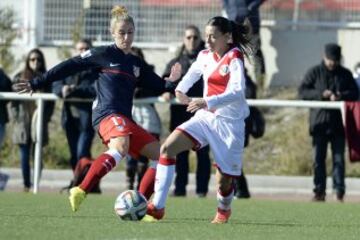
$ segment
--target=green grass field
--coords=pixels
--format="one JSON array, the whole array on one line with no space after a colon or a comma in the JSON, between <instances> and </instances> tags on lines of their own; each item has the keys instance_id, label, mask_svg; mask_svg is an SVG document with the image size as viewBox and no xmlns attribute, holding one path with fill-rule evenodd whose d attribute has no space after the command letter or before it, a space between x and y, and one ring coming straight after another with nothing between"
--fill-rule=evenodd
<instances>
[{"instance_id":1,"label":"green grass field","mask_svg":"<svg viewBox=\"0 0 360 240\"><path fill-rule=\"evenodd\" d=\"M66 196L53 193L43 193L36 195L20 193L0 193L0 239L12 240L17 239L67 239L71 240L102 239L197 239L205 240L212 239L264 239L268 240L293 239L324 239L329 240L360 239L360 205L348 203L343 204L335 203L315 203L257 200L234 200L232 217L229 223L225 225L213 225L209 223L214 214L216 203L215 198L200 199L192 197L186 198L169 198L165 219L156 223L128 222L119 220L113 211L114 195L88 196L78 213L71 213Z\"/></svg>"}]
</instances>

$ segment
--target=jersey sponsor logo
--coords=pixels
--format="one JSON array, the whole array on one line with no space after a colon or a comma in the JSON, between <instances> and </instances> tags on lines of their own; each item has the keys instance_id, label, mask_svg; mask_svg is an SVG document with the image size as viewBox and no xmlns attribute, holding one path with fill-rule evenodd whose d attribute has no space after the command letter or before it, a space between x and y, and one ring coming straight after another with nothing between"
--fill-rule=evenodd
<instances>
[{"instance_id":1,"label":"jersey sponsor logo","mask_svg":"<svg viewBox=\"0 0 360 240\"><path fill-rule=\"evenodd\" d=\"M222 76L223 76L227 75L230 71L229 69L229 65L225 64L221 66L220 66L219 70L219 74Z\"/></svg>"},{"instance_id":2,"label":"jersey sponsor logo","mask_svg":"<svg viewBox=\"0 0 360 240\"><path fill-rule=\"evenodd\" d=\"M87 58L91 56L92 56L91 50L88 50L80 54L81 58L84 58L82 59Z\"/></svg>"},{"instance_id":3,"label":"jersey sponsor logo","mask_svg":"<svg viewBox=\"0 0 360 240\"><path fill-rule=\"evenodd\" d=\"M118 63L110 63L110 67L120 66L122 64Z\"/></svg>"},{"instance_id":4,"label":"jersey sponsor logo","mask_svg":"<svg viewBox=\"0 0 360 240\"><path fill-rule=\"evenodd\" d=\"M135 77L139 77L140 75L140 67L134 66L133 67L133 72Z\"/></svg>"}]
</instances>

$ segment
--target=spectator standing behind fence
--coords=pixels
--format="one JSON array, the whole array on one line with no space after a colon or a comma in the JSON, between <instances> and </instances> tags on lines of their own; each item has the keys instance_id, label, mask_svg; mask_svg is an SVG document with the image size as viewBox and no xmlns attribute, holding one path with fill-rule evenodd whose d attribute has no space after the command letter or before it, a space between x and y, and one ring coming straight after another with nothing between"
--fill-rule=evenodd
<instances>
[{"instance_id":1,"label":"spectator standing behind fence","mask_svg":"<svg viewBox=\"0 0 360 240\"><path fill-rule=\"evenodd\" d=\"M77 163L82 157L91 158L91 147L94 136L94 130L91 123L92 102L73 102L65 101L63 105L61 120L62 126L65 131L66 136L70 152L70 163L73 170L75 169ZM61 81L54 82L52 88L53 93L62 98L75 98L94 99L96 95L94 82L98 77L98 73L91 69L89 69L71 76ZM79 55L91 48L92 44L90 40L87 39L83 39L76 43L75 47L76 55Z\"/></svg>"},{"instance_id":2,"label":"spectator standing behind fence","mask_svg":"<svg viewBox=\"0 0 360 240\"><path fill-rule=\"evenodd\" d=\"M205 44L201 37L200 31L195 25L190 25L185 28L183 40L183 44L182 45L177 53L177 56L168 63L164 72L163 76L170 76L171 67L178 61L182 67L182 78L186 73L193 62L195 62L198 53L205 48ZM196 151L197 160L196 177L196 194L200 197L204 197L207 195L209 182L211 173L211 161L209 155L209 147L207 146ZM186 185L188 184L189 164L189 151L185 151L177 154L175 183L174 196L186 196ZM170 105L170 132L174 131L176 127L188 120L194 115L194 114L186 111L187 106L183 105ZM199 97L203 96L203 78L193 85L188 92L188 96L193 97ZM171 93L166 93L162 96L168 100L173 97L173 92Z\"/></svg>"},{"instance_id":3,"label":"spectator standing behind fence","mask_svg":"<svg viewBox=\"0 0 360 240\"><path fill-rule=\"evenodd\" d=\"M237 178L234 179L235 187L235 197L239 199L246 199L251 197L250 192L248 186L247 180L244 173L243 168L241 170L241 175ZM256 99L256 92L257 88L255 83L253 82L251 78L247 73L247 69L244 68L245 84L246 87L245 94L246 99ZM251 109L254 107L250 107L250 114L245 120L245 134L244 147L245 149L248 145L250 140L250 132L251 132L250 128L252 119L251 118Z\"/></svg>"},{"instance_id":4,"label":"spectator standing behind fence","mask_svg":"<svg viewBox=\"0 0 360 240\"><path fill-rule=\"evenodd\" d=\"M356 64L354 69L354 73L353 75L357 85L359 91L360 93L360 62ZM358 101L360 101L360 95L359 93Z\"/></svg>"},{"instance_id":5,"label":"spectator standing behind fence","mask_svg":"<svg viewBox=\"0 0 360 240\"><path fill-rule=\"evenodd\" d=\"M155 108L154 104L147 104L144 103L140 104L134 104L132 111L132 116L136 123L142 127L157 139L159 140L161 132L161 123L160 118ZM149 159L141 155L137 160L128 155L126 165L126 173L128 185L128 189L134 189L135 179L137 176L137 184L136 189L139 189L141 180L145 173L148 167ZM153 97L158 95L154 90L148 89L140 86L135 89L134 97L138 99L141 98ZM136 56L142 59L148 65L145 60L144 54L141 49L136 47L131 47L131 53ZM154 65L149 65L150 69L151 67L154 72Z\"/></svg>"},{"instance_id":6,"label":"spectator standing behind fence","mask_svg":"<svg viewBox=\"0 0 360 240\"><path fill-rule=\"evenodd\" d=\"M328 143L331 144L333 167L333 187L338 201L343 201L345 193L345 163L344 159L345 143L344 129L340 110L333 110L317 108L310 110L310 134L312 137L312 143L314 155L314 161L313 165L314 171L314 201L325 201L326 193L326 156ZM348 101L356 100L358 96L358 92L356 84L352 76L351 72L340 64L341 58L341 47L333 42L325 45L324 57L322 63L312 68L307 72L303 81L299 88L299 94L300 98L306 100L329 101Z\"/></svg>"},{"instance_id":7,"label":"spectator standing behind fence","mask_svg":"<svg viewBox=\"0 0 360 240\"><path fill-rule=\"evenodd\" d=\"M0 149L2 148L2 144L5 136L6 130L6 125L9 119L8 118L7 103L9 102L6 100L0 99ZM11 86L11 82L10 78L6 75L4 71L0 68L0 92L10 92L12 91ZM9 178L9 175L0 172L0 191L5 189L6 184ZM0 167L1 165L1 158L0 160Z\"/></svg>"},{"instance_id":8,"label":"spectator standing behind fence","mask_svg":"<svg viewBox=\"0 0 360 240\"><path fill-rule=\"evenodd\" d=\"M14 144L18 144L20 151L20 156L24 188L25 193L29 191L31 187L30 172L30 159L33 152L33 148L35 140L34 136L36 128L35 124L36 112L36 105L34 101L11 101L10 114L13 126L12 135L12 140ZM28 54L25 61L25 66L23 70L16 74L13 80L13 84L21 83L25 83L38 76L46 72L46 62L43 53L38 49L33 49ZM43 132L43 147L48 143L48 124L51 118L54 108L54 102L45 102L44 107ZM47 85L44 89L44 92L51 92L51 86Z\"/></svg>"},{"instance_id":9,"label":"spectator standing behind fence","mask_svg":"<svg viewBox=\"0 0 360 240\"><path fill-rule=\"evenodd\" d=\"M223 8L226 14L229 19L238 23L243 23L247 19L249 20L252 28L252 32L253 36L252 42L254 47L254 55L253 59L254 67L254 74L257 85L262 93L265 88L265 73L266 75L265 62L264 57L261 48L260 25L261 21L259 7L267 0L223 0Z\"/></svg>"}]
</instances>

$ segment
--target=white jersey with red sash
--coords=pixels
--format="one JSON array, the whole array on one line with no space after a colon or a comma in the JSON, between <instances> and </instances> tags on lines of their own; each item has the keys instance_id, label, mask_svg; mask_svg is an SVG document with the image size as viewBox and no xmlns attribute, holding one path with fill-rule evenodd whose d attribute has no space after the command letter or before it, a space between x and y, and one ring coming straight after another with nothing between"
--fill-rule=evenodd
<instances>
[{"instance_id":1,"label":"white jersey with red sash","mask_svg":"<svg viewBox=\"0 0 360 240\"><path fill-rule=\"evenodd\" d=\"M194 141L195 149L210 145L215 159L216 164L220 171L231 176L239 176L241 173L245 126L244 120L249 114L249 109L245 97L245 80L243 59L243 55L238 48L233 48L226 53L221 59L218 59L215 54L208 50L204 50L200 52L198 57L182 80L177 86L176 91L186 93L191 86L203 76L204 82L204 98L207 103L207 109L198 110L193 118L176 128L182 131Z\"/></svg>"}]
</instances>

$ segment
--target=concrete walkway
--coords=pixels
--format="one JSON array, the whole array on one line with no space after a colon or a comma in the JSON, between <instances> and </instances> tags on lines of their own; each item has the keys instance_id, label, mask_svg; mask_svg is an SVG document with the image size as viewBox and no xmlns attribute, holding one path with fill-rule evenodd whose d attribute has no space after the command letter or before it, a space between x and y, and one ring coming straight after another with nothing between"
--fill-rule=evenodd
<instances>
[{"instance_id":1,"label":"concrete walkway","mask_svg":"<svg viewBox=\"0 0 360 240\"><path fill-rule=\"evenodd\" d=\"M274 176L252 175L247 175L250 192L254 198L278 199L291 200L309 200L312 195L312 177L288 176ZM42 173L40 184L39 192L45 191L48 192L58 192L63 187L69 184L70 180L72 177L72 171L68 170L49 170L45 169ZM109 193L114 194L119 193L126 189L125 173L121 171L113 171L104 177L101 183L101 187L104 194ZM6 191L22 191L22 177L20 169L10 168L2 168L1 172L9 175L10 177L6 187ZM347 188L346 193L346 201L353 202L360 202L360 179L356 178L346 178L346 184ZM190 173L189 180L189 184L187 188L189 196L195 196L195 175ZM209 187L209 196L215 196L216 191L215 186L215 179L212 175ZM331 191L331 178L328 178L328 198L331 202L333 198Z\"/></svg>"}]
</instances>

